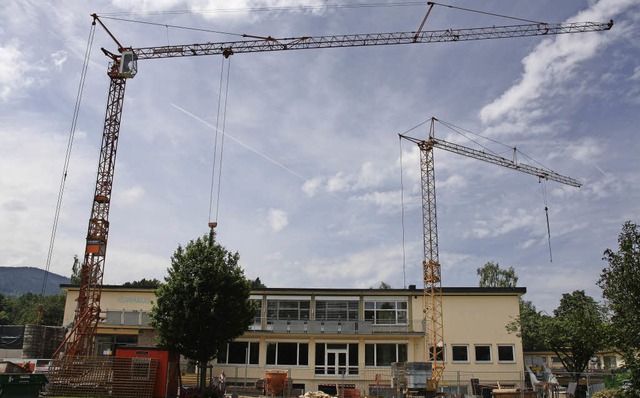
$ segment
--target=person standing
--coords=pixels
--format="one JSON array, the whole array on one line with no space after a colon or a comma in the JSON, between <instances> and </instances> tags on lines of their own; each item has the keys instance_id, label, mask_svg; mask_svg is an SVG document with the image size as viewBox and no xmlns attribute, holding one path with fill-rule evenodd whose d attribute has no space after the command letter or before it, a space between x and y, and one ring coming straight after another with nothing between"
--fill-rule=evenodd
<instances>
[{"instance_id":1,"label":"person standing","mask_svg":"<svg viewBox=\"0 0 640 398\"><path fill-rule=\"evenodd\" d=\"M222 371L219 376L219 385L220 389L224 395L226 388L226 377L224 371Z\"/></svg>"}]
</instances>

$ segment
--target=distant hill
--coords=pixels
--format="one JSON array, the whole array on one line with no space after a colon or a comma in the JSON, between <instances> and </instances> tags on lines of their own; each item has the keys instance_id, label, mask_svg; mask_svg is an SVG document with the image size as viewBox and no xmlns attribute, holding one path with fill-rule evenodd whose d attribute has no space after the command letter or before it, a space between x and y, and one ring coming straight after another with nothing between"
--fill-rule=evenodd
<instances>
[{"instance_id":1,"label":"distant hill","mask_svg":"<svg viewBox=\"0 0 640 398\"><path fill-rule=\"evenodd\" d=\"M41 269L33 267L14 267L0 266L0 291L3 295L16 297L29 292L40 294L42 290L42 287L45 271ZM60 275L49 272L47 280L46 291L46 295L50 295L57 294L62 292L59 287L60 284L66 284L70 283L70 279Z\"/></svg>"}]
</instances>

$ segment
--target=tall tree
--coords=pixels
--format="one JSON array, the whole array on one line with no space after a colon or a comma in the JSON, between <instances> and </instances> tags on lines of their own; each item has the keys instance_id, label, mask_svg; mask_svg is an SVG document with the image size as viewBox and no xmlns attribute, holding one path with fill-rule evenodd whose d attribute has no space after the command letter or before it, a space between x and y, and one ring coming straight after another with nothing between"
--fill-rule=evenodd
<instances>
[{"instance_id":1,"label":"tall tree","mask_svg":"<svg viewBox=\"0 0 640 398\"><path fill-rule=\"evenodd\" d=\"M385 290L391 289L391 285L383 281L381 281L379 287L378 285L378 289Z\"/></svg>"},{"instance_id":2,"label":"tall tree","mask_svg":"<svg viewBox=\"0 0 640 398\"><path fill-rule=\"evenodd\" d=\"M479 287L516 287L518 278L513 267L509 267L508 269L501 269L498 263L488 262L482 267L477 269L477 275L480 277L479 282Z\"/></svg>"},{"instance_id":3,"label":"tall tree","mask_svg":"<svg viewBox=\"0 0 640 398\"><path fill-rule=\"evenodd\" d=\"M82 276L81 275L81 271L82 267L81 266L80 261L77 255L74 255L74 259L72 267L72 274L70 278L70 283L74 285L80 285L81 283Z\"/></svg>"},{"instance_id":4,"label":"tall tree","mask_svg":"<svg viewBox=\"0 0 640 398\"><path fill-rule=\"evenodd\" d=\"M542 326L545 342L556 354L561 361L566 371L572 374L574 381L578 382L591 357L606 346L606 313L604 308L582 290L577 290L571 293L563 293L559 306L555 309L553 318L543 319Z\"/></svg>"},{"instance_id":5,"label":"tall tree","mask_svg":"<svg viewBox=\"0 0 640 398\"><path fill-rule=\"evenodd\" d=\"M157 288L161 285L161 281L155 278L147 280L148 279L144 278L143 279L136 281L131 282L127 282L122 285L125 287L132 287L153 288Z\"/></svg>"},{"instance_id":6,"label":"tall tree","mask_svg":"<svg viewBox=\"0 0 640 398\"><path fill-rule=\"evenodd\" d=\"M535 306L531 301L527 301L520 299L520 312L519 316L508 324L506 328L509 333L516 333L518 337L522 337L523 351L543 351L548 349L545 338L543 325L549 320L550 316L538 311Z\"/></svg>"},{"instance_id":7,"label":"tall tree","mask_svg":"<svg viewBox=\"0 0 640 398\"><path fill-rule=\"evenodd\" d=\"M157 329L159 344L176 351L198 363L200 374L200 388L204 389L206 382L206 364L216 357L219 351L235 338L243 334L252 323L256 308L250 300L251 284L244 276L244 272L238 264L239 258L238 253L231 253L215 241L215 234L212 229L210 234L189 242L186 247L178 246L171 259L171 265L164 283L156 290L157 302L151 310L151 324Z\"/></svg>"},{"instance_id":8,"label":"tall tree","mask_svg":"<svg viewBox=\"0 0 640 398\"><path fill-rule=\"evenodd\" d=\"M618 238L618 250L605 249L603 260L608 261L609 266L603 269L598 284L603 290L603 295L611 311L611 333L613 340L612 344L623 353L626 365L630 371L632 387L640 396L640 359L637 355L640 351L640 231L637 224L628 221L623 224L622 230Z\"/></svg>"}]
</instances>

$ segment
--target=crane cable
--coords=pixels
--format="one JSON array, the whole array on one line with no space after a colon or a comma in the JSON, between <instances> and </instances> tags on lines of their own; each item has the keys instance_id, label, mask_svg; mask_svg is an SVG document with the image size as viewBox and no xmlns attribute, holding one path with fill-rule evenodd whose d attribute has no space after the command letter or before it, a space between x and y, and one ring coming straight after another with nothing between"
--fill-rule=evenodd
<instances>
[{"instance_id":1,"label":"crane cable","mask_svg":"<svg viewBox=\"0 0 640 398\"><path fill-rule=\"evenodd\" d=\"M81 72L79 85L76 98L72 120L65 156L54 217L51 233L42 287L40 300L43 301L45 296L48 277L55 241L64 192L73 144L74 137L77 125L78 117L83 94L92 46L94 38L95 28L95 20L91 26ZM42 303L38 307L36 324L39 324L42 312Z\"/></svg>"},{"instance_id":2,"label":"crane cable","mask_svg":"<svg viewBox=\"0 0 640 398\"><path fill-rule=\"evenodd\" d=\"M546 218L547 229L548 237L548 242L549 250L550 262L552 262L552 253L551 240L550 227L548 209L548 198L547 193L546 180L540 178L539 182L541 183L543 199L545 207L544 207Z\"/></svg>"},{"instance_id":3,"label":"crane cable","mask_svg":"<svg viewBox=\"0 0 640 398\"><path fill-rule=\"evenodd\" d=\"M401 216L402 238L402 254L403 276L403 288L406 288L406 260L405 237L405 223L404 218L405 214L404 201L404 194L403 171L403 165L402 142L402 138L403 137L399 136L399 146L400 154L399 158L400 162L400 168L401 202Z\"/></svg>"},{"instance_id":4,"label":"crane cable","mask_svg":"<svg viewBox=\"0 0 640 398\"><path fill-rule=\"evenodd\" d=\"M212 229L216 227L218 219L220 198L222 170L222 159L223 155L228 98L231 58L222 57L220 80L218 95L217 113L216 117L214 151L212 165L210 194L209 213L208 217L209 221L208 225ZM216 191L215 217L212 218L214 197L214 188ZM221 133L220 146L220 154L218 160L218 134ZM218 162L218 176L216 185L216 162ZM220 124L220 117L222 107L222 129L219 128ZM226 64L226 79L225 76L225 62ZM223 102L223 89L224 91L224 105Z\"/></svg>"}]
</instances>

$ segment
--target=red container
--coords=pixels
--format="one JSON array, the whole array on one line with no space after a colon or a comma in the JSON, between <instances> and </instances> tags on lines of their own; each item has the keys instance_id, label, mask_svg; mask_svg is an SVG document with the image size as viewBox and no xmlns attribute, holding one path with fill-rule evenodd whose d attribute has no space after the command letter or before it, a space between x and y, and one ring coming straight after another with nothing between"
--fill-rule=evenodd
<instances>
[{"instance_id":1,"label":"red container","mask_svg":"<svg viewBox=\"0 0 640 398\"><path fill-rule=\"evenodd\" d=\"M157 374L154 386L153 393L153 398L176 398L178 395L179 359L180 357L178 353L168 351L168 350L155 347L129 347L125 348L116 348L115 356L123 358L148 358L158 360Z\"/></svg>"}]
</instances>

